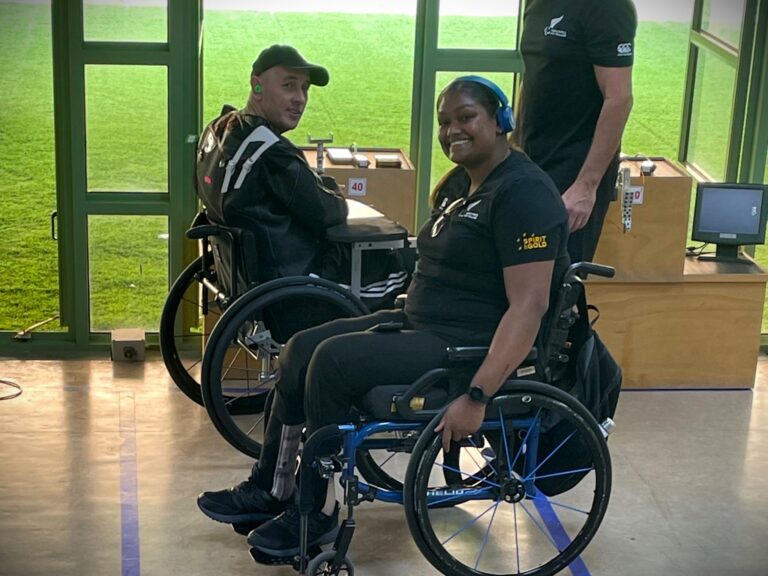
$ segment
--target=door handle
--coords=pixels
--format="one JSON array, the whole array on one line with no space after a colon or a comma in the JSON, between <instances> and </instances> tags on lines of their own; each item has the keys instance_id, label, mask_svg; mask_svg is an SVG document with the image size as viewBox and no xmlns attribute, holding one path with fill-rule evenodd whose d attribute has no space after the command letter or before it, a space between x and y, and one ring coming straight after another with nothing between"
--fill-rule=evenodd
<instances>
[{"instance_id":1,"label":"door handle","mask_svg":"<svg viewBox=\"0 0 768 576\"><path fill-rule=\"evenodd\" d=\"M56 233L56 222L58 213L57 210L53 210L51 214L50 220L51 224L51 236L54 241L58 240Z\"/></svg>"}]
</instances>

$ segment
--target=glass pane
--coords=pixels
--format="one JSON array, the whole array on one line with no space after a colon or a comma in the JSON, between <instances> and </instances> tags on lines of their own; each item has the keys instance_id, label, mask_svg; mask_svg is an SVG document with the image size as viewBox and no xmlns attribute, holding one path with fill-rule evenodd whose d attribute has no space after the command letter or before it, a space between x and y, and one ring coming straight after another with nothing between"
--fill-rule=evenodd
<instances>
[{"instance_id":1,"label":"glass pane","mask_svg":"<svg viewBox=\"0 0 768 576\"><path fill-rule=\"evenodd\" d=\"M707 32L712 35L738 49L740 43L745 4L745 0L704 0L702 20L702 30Z\"/></svg>"},{"instance_id":2,"label":"glass pane","mask_svg":"<svg viewBox=\"0 0 768 576\"><path fill-rule=\"evenodd\" d=\"M515 49L517 45L517 28L520 2L515 0L477 0L470 2L463 0L441 0L439 10L438 48L510 49Z\"/></svg>"},{"instance_id":3,"label":"glass pane","mask_svg":"<svg viewBox=\"0 0 768 576\"><path fill-rule=\"evenodd\" d=\"M228 10L229 2L205 2L204 85L204 120L205 124L220 113L223 103L241 107L247 102L251 66L261 49L275 43L293 44L309 61L325 66L330 72L330 83L325 87L312 86L303 117L298 127L285 135L297 145L307 145L308 136L324 136L333 131L334 145L343 146L351 145L401 148L408 151L410 137L411 101L415 21L415 0L411 0L411 14L395 13L362 14L342 11L353 3L323 2L324 9L338 9L333 13L309 12L263 12ZM243 50L243 39L232 30L247 30L249 50ZM315 10L315 3L307 4L308 9ZM377 46L374 58L371 52L371 46ZM399 2L395 6L402 9L405 3Z\"/></svg>"},{"instance_id":4,"label":"glass pane","mask_svg":"<svg viewBox=\"0 0 768 576\"><path fill-rule=\"evenodd\" d=\"M168 289L168 222L166 216L88 216L89 251L90 309L90 321L91 331L108 331L118 328L141 328L148 331L157 331L161 311Z\"/></svg>"},{"instance_id":5,"label":"glass pane","mask_svg":"<svg viewBox=\"0 0 768 576\"><path fill-rule=\"evenodd\" d=\"M650 20L653 15L648 13L648 20L640 20L635 45L644 47L635 56L633 71L633 83L634 105L622 138L622 151L629 155L641 155L662 156L676 161L678 156L689 42L691 6L688 6L686 21L669 21L661 22ZM662 13L656 11L656 18L667 17L667 10ZM675 15L683 19L683 14L677 14L677 5L674 6ZM639 13L643 4L636 3ZM650 5L645 3L646 8L650 13Z\"/></svg>"},{"instance_id":6,"label":"glass pane","mask_svg":"<svg viewBox=\"0 0 768 576\"><path fill-rule=\"evenodd\" d=\"M167 0L83 0L83 17L84 37L86 41L140 42L167 42Z\"/></svg>"},{"instance_id":7,"label":"glass pane","mask_svg":"<svg viewBox=\"0 0 768 576\"><path fill-rule=\"evenodd\" d=\"M687 160L698 167L714 180L723 180L725 176L736 74L735 70L714 54L699 49L696 71L696 80L694 88L689 147Z\"/></svg>"},{"instance_id":8,"label":"glass pane","mask_svg":"<svg viewBox=\"0 0 768 576\"><path fill-rule=\"evenodd\" d=\"M4 80L0 96L0 226L3 256L0 260L0 329L17 332L56 315L59 311L58 265L57 244L50 236L50 213L56 209L53 102L50 2L35 3L0 3L0 75ZM36 331L59 330L58 320L40 326Z\"/></svg>"},{"instance_id":9,"label":"glass pane","mask_svg":"<svg viewBox=\"0 0 768 576\"><path fill-rule=\"evenodd\" d=\"M440 92L455 78L463 75L476 74L485 77L498 85L505 93L508 99L512 100L512 92L516 75L509 73L481 73L468 71L466 72L438 72L436 75L436 83L435 106ZM438 133L439 129L436 119L436 112L433 108L433 113L435 116L432 141L432 160L430 190L432 190L441 177L447 172L455 166L455 165L443 152L438 141Z\"/></svg>"},{"instance_id":10,"label":"glass pane","mask_svg":"<svg viewBox=\"0 0 768 576\"><path fill-rule=\"evenodd\" d=\"M162 66L128 66L88 65L85 69L87 166L88 191L104 191L167 192L168 164L167 69Z\"/></svg>"}]
</instances>

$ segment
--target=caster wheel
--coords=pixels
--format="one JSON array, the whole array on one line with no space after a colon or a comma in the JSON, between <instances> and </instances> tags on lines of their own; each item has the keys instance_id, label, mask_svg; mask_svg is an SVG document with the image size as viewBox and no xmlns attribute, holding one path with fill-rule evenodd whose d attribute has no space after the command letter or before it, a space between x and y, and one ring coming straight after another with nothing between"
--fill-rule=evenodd
<instances>
[{"instance_id":1,"label":"caster wheel","mask_svg":"<svg viewBox=\"0 0 768 576\"><path fill-rule=\"evenodd\" d=\"M327 551L315 556L309 563L307 567L307 576L332 576L330 575L350 576L354 576L354 566L346 556L343 560L340 566L333 565L332 563L336 553L335 551Z\"/></svg>"}]
</instances>

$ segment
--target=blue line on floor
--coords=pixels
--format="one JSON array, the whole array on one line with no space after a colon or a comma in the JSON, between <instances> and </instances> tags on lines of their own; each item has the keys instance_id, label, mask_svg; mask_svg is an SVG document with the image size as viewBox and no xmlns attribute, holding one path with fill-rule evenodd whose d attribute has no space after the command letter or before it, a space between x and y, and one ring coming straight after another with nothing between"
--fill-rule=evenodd
<instances>
[{"instance_id":1,"label":"blue line on floor","mask_svg":"<svg viewBox=\"0 0 768 576\"><path fill-rule=\"evenodd\" d=\"M541 498L535 498L534 503L558 549L563 550L572 542L548 500ZM590 576L590 572L579 555L570 564L569 568L573 576Z\"/></svg>"},{"instance_id":2,"label":"blue line on floor","mask_svg":"<svg viewBox=\"0 0 768 576\"><path fill-rule=\"evenodd\" d=\"M121 576L140 576L140 547L138 513L138 491L136 445L136 425L134 396L129 393L119 393L119 400L120 470L121 532Z\"/></svg>"}]
</instances>

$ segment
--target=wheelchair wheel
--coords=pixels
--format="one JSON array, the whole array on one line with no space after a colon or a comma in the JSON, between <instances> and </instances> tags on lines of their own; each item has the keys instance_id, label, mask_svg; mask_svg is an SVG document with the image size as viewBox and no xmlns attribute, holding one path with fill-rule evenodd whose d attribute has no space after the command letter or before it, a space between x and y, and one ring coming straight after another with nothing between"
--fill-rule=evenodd
<instances>
[{"instance_id":1,"label":"wheelchair wheel","mask_svg":"<svg viewBox=\"0 0 768 576\"><path fill-rule=\"evenodd\" d=\"M306 572L307 576L329 576L333 575L348 576L354 576L354 567L351 561L346 556L342 561L340 566L333 566L332 562L336 555L336 551L326 551L316 556L308 563Z\"/></svg>"},{"instance_id":2,"label":"wheelchair wheel","mask_svg":"<svg viewBox=\"0 0 768 576\"><path fill-rule=\"evenodd\" d=\"M201 406L203 402L200 385L201 365L204 344L207 337L205 326L206 322L201 301L203 276L215 282L215 272L211 265L207 271L202 270L202 255L187 266L173 284L165 301L160 319L159 336L160 349L164 363L173 381L184 394ZM208 305L209 325L215 324L221 314L217 304L213 299L209 299Z\"/></svg>"},{"instance_id":3,"label":"wheelchair wheel","mask_svg":"<svg viewBox=\"0 0 768 576\"><path fill-rule=\"evenodd\" d=\"M575 398L549 385L533 382L515 382L508 385L491 407L481 430L482 440L462 441L458 470L465 479L474 479L474 486L435 486L444 469L440 435L433 432L440 416L427 426L416 445L406 474L404 502L408 525L416 543L429 562L442 573L452 576L511 575L542 576L556 574L573 562L594 536L604 516L610 495L611 469L607 445L594 418ZM558 456L563 457L577 445L591 465L575 469L573 464L558 464ZM564 492L551 497L552 479L582 476L581 481ZM545 435L557 425L560 430L566 422L568 432L559 442L551 442ZM484 477L470 472L484 463L493 471ZM450 507L443 506L451 500L457 503Z\"/></svg>"},{"instance_id":4,"label":"wheelchair wheel","mask_svg":"<svg viewBox=\"0 0 768 576\"><path fill-rule=\"evenodd\" d=\"M276 360L282 346L293 333L335 319L359 316L368 312L366 307L353 295L332 282L308 277L290 277L265 283L241 296L230 306L212 331L203 359L202 392L205 407L217 430L233 447L254 458L260 457L263 435L263 410L267 396L274 387Z\"/></svg>"}]
</instances>

